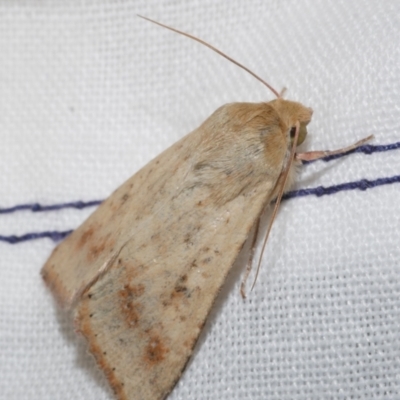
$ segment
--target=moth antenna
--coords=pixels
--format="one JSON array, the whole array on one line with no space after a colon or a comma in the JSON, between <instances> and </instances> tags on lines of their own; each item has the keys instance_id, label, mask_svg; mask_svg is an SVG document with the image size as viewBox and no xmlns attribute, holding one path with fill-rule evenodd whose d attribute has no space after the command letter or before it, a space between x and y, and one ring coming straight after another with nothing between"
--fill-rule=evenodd
<instances>
[{"instance_id":1,"label":"moth antenna","mask_svg":"<svg viewBox=\"0 0 400 400\"><path fill-rule=\"evenodd\" d=\"M284 94L286 93L287 89L286 87L283 87L280 92L279 95L280 98L283 98Z\"/></svg>"},{"instance_id":2,"label":"moth antenna","mask_svg":"<svg viewBox=\"0 0 400 400\"><path fill-rule=\"evenodd\" d=\"M270 85L260 77L243 65L208 43L194 36L179 30L166 25L146 17L140 15L136 15L139 17L160 26L182 35L200 43L205 46L209 48L223 57L227 59L231 62L244 70L266 86L277 98L281 98L281 96L278 91L277 91Z\"/></svg>"},{"instance_id":3,"label":"moth antenna","mask_svg":"<svg viewBox=\"0 0 400 400\"><path fill-rule=\"evenodd\" d=\"M266 245L272 226L277 214L282 198L288 177L290 169L293 163L295 158L298 139L300 127L300 124L297 120L295 134L288 163L281 173L280 177L277 182L279 186L279 182L282 178L283 182L279 191L277 198L270 221L268 227L267 232L263 244L257 267L255 277L251 288L251 292L254 288L255 284L258 277L261 265L262 258L265 250Z\"/></svg>"}]
</instances>

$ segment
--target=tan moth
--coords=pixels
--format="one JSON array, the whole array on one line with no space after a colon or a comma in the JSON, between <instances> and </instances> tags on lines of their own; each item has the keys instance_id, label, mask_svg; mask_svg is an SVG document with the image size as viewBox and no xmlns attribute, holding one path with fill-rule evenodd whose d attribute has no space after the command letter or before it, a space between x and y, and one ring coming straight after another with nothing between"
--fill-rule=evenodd
<instances>
[{"instance_id":1,"label":"tan moth","mask_svg":"<svg viewBox=\"0 0 400 400\"><path fill-rule=\"evenodd\" d=\"M76 329L87 339L89 348L108 380L118 399L164 399L173 388L188 361L214 301L230 269L254 226L258 224L263 210L276 198L275 216L282 195L294 181L296 166L303 160L310 160L352 149L369 139L365 139L348 148L332 152L296 153L296 146L304 141L313 110L299 103L286 100L264 81L278 99L264 103L231 103L219 108L197 128L150 162L121 186L78 228L55 249L42 270L43 278L62 306L73 310ZM203 43L228 59L226 55L198 39L177 30L166 27ZM260 80L255 74L231 60Z\"/></svg>"}]
</instances>

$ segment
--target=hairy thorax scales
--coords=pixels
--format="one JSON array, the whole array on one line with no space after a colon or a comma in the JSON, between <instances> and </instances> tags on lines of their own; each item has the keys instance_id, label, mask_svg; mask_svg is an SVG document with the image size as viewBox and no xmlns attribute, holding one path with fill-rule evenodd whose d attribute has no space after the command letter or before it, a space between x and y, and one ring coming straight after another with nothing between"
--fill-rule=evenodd
<instances>
[{"instance_id":1,"label":"hairy thorax scales","mask_svg":"<svg viewBox=\"0 0 400 400\"><path fill-rule=\"evenodd\" d=\"M208 187L216 204L222 205L241 194L245 194L251 191L261 183L266 181L275 182L278 178L285 164L288 160L291 145L289 132L292 125L293 109L304 118L310 118L310 110L298 103L281 100L276 100L268 103L233 103L224 105L215 111L195 132L200 132L198 145L192 158L192 171L191 178L187 181L184 190L191 190L198 187ZM288 181L290 184L294 179L295 167L291 170Z\"/></svg>"}]
</instances>

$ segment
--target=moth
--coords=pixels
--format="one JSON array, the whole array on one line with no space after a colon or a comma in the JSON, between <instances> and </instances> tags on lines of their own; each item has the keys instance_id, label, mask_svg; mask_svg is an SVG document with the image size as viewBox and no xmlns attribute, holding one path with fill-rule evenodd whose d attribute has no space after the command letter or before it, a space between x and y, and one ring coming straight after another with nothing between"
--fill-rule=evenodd
<instances>
[{"instance_id":1,"label":"moth","mask_svg":"<svg viewBox=\"0 0 400 400\"><path fill-rule=\"evenodd\" d=\"M151 161L121 186L78 228L55 248L42 270L42 276L61 306L73 311L76 329L86 338L90 350L109 382L118 399L164 399L172 389L184 370L215 299L226 277L253 227L257 226L262 212L275 199L275 215L283 192L289 189L295 178L296 167L303 160L311 160L330 154L351 150L370 138L365 139L345 149L334 152L296 153L296 146L304 141L313 110L299 103L286 100L274 89L264 82L277 95L275 100L263 103L231 103L219 108L197 128ZM201 42L205 43L185 33L166 27ZM220 51L206 44L225 57Z\"/></svg>"}]
</instances>

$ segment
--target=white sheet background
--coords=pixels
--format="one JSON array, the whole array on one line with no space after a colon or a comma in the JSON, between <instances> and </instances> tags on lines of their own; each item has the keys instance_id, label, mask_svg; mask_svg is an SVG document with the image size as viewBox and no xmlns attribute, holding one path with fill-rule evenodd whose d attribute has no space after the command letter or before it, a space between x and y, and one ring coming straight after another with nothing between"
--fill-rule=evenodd
<instances>
[{"instance_id":1,"label":"white sheet background","mask_svg":"<svg viewBox=\"0 0 400 400\"><path fill-rule=\"evenodd\" d=\"M105 198L111 191L161 151L198 125L220 105L234 101L267 101L274 97L250 76L198 44L135 17L138 12L205 39L255 71L278 89L288 86L287 98L300 101L315 110L306 149L338 148L374 133L374 145L400 141L400 2L393 0L323 0L225 1L5 1L0 1L0 208L34 202L48 204ZM173 399L319 399L323 398L400 399L400 247L400 183L363 191L356 190L318 198L311 196L284 202L270 238L257 285L245 303L238 294L243 261L236 266L208 321L189 366L169 398ZM0 242L0 397L6 399L112 399L107 383L74 333L68 317L57 310L38 273L55 245L49 238L12 245ZM297 188L400 175L400 150L370 155L357 154L328 164L319 162L302 169ZM25 211L0 215L0 235L20 235L30 232L74 229L93 209L36 213Z\"/></svg>"}]
</instances>

